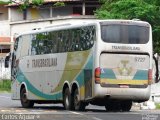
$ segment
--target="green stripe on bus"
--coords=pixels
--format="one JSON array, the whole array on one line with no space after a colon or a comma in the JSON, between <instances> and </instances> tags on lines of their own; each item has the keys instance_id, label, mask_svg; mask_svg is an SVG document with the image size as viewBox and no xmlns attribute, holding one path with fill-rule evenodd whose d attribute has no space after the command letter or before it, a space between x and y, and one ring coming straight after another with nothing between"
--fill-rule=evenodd
<instances>
[{"instance_id":1,"label":"green stripe on bus","mask_svg":"<svg viewBox=\"0 0 160 120\"><path fill-rule=\"evenodd\" d=\"M18 82L23 83L21 82L25 82L27 86L27 89L31 92L37 96L42 98L45 99L50 100L57 99L57 96L60 98L58 99L62 98L62 93L60 92L58 92L52 95L49 95L42 92L33 86L21 71L20 70L17 76L17 78Z\"/></svg>"}]
</instances>

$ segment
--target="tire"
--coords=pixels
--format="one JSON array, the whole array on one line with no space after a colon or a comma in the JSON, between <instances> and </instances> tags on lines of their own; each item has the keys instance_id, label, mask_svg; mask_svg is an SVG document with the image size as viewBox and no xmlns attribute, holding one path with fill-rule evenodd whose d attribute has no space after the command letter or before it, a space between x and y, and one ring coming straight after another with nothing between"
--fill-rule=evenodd
<instances>
[{"instance_id":1,"label":"tire","mask_svg":"<svg viewBox=\"0 0 160 120\"><path fill-rule=\"evenodd\" d=\"M125 101L121 102L121 107L122 111L127 112L131 110L132 105L132 101Z\"/></svg>"},{"instance_id":2,"label":"tire","mask_svg":"<svg viewBox=\"0 0 160 120\"><path fill-rule=\"evenodd\" d=\"M63 94L63 104L65 109L67 110L71 110L71 98L70 94L71 96L69 89L70 88L66 88Z\"/></svg>"},{"instance_id":3,"label":"tire","mask_svg":"<svg viewBox=\"0 0 160 120\"><path fill-rule=\"evenodd\" d=\"M27 99L26 90L25 88L22 88L20 92L20 96L21 104L23 108L32 108L34 106L34 102L30 100Z\"/></svg>"},{"instance_id":4,"label":"tire","mask_svg":"<svg viewBox=\"0 0 160 120\"><path fill-rule=\"evenodd\" d=\"M106 111L113 112L117 112L121 111L121 107L119 102L115 101L108 101L105 106L106 110Z\"/></svg>"},{"instance_id":5,"label":"tire","mask_svg":"<svg viewBox=\"0 0 160 120\"><path fill-rule=\"evenodd\" d=\"M82 101L80 101L80 97L79 94L78 89L75 89L73 99L74 106L74 110L79 111L84 111L86 106L86 104Z\"/></svg>"}]
</instances>

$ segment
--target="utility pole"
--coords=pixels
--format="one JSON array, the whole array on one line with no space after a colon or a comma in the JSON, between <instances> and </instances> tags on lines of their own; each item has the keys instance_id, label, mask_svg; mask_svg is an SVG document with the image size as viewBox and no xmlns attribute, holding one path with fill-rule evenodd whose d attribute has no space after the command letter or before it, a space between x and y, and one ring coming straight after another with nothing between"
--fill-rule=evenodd
<instances>
[{"instance_id":1,"label":"utility pole","mask_svg":"<svg viewBox=\"0 0 160 120\"><path fill-rule=\"evenodd\" d=\"M50 6L50 18L54 17L53 16L53 13L52 8L54 7Z\"/></svg>"},{"instance_id":2,"label":"utility pole","mask_svg":"<svg viewBox=\"0 0 160 120\"><path fill-rule=\"evenodd\" d=\"M82 15L86 15L85 11L86 13L86 7L85 0L83 0L82 7Z\"/></svg>"}]
</instances>

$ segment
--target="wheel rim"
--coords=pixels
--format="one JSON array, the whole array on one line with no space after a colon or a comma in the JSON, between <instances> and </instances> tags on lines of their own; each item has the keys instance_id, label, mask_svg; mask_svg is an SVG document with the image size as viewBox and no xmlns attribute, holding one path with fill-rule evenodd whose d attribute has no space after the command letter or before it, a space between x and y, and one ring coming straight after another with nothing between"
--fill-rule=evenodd
<instances>
[{"instance_id":1,"label":"wheel rim","mask_svg":"<svg viewBox=\"0 0 160 120\"><path fill-rule=\"evenodd\" d=\"M69 105L69 97L67 95L65 101L66 107L70 106Z\"/></svg>"},{"instance_id":2,"label":"wheel rim","mask_svg":"<svg viewBox=\"0 0 160 120\"><path fill-rule=\"evenodd\" d=\"M28 101L26 89L24 87L21 91L20 95L20 99L22 107L26 108L30 108L34 106L34 102L29 100Z\"/></svg>"},{"instance_id":3,"label":"wheel rim","mask_svg":"<svg viewBox=\"0 0 160 120\"><path fill-rule=\"evenodd\" d=\"M78 90L79 89L75 90L74 97L74 106L75 110L79 110L81 105L80 98Z\"/></svg>"},{"instance_id":4,"label":"wheel rim","mask_svg":"<svg viewBox=\"0 0 160 120\"><path fill-rule=\"evenodd\" d=\"M24 89L22 93L21 99L23 103L27 103L28 102L26 92Z\"/></svg>"},{"instance_id":5,"label":"wheel rim","mask_svg":"<svg viewBox=\"0 0 160 120\"><path fill-rule=\"evenodd\" d=\"M70 93L68 87L66 90L65 88L64 96L64 100L63 98L64 104L64 108L67 110L71 109L70 108Z\"/></svg>"},{"instance_id":6,"label":"wheel rim","mask_svg":"<svg viewBox=\"0 0 160 120\"><path fill-rule=\"evenodd\" d=\"M76 94L74 100L75 107L76 109L79 105L79 96L80 95Z\"/></svg>"},{"instance_id":7,"label":"wheel rim","mask_svg":"<svg viewBox=\"0 0 160 120\"><path fill-rule=\"evenodd\" d=\"M24 93L22 97L22 101L26 103L27 101L26 93Z\"/></svg>"}]
</instances>

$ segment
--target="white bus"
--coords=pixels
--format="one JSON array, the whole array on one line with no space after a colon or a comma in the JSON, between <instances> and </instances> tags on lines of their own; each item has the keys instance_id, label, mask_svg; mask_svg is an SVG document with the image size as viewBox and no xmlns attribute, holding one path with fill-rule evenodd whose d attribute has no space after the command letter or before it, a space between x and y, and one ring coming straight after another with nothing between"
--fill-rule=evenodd
<instances>
[{"instance_id":1,"label":"white bus","mask_svg":"<svg viewBox=\"0 0 160 120\"><path fill-rule=\"evenodd\" d=\"M35 30L19 35L16 39L14 46L14 50L12 54L12 76L12 99L21 101L22 106L26 108L33 107L34 103L63 103L65 109L72 110L84 110L87 105L90 104L102 106L105 106L107 111L129 111L132 106L132 102L143 102L149 99L150 95L150 87L152 80L152 32L150 24L144 21L128 20L79 20L78 22L74 21L68 22L58 25L43 28L39 30Z\"/></svg>"}]
</instances>

